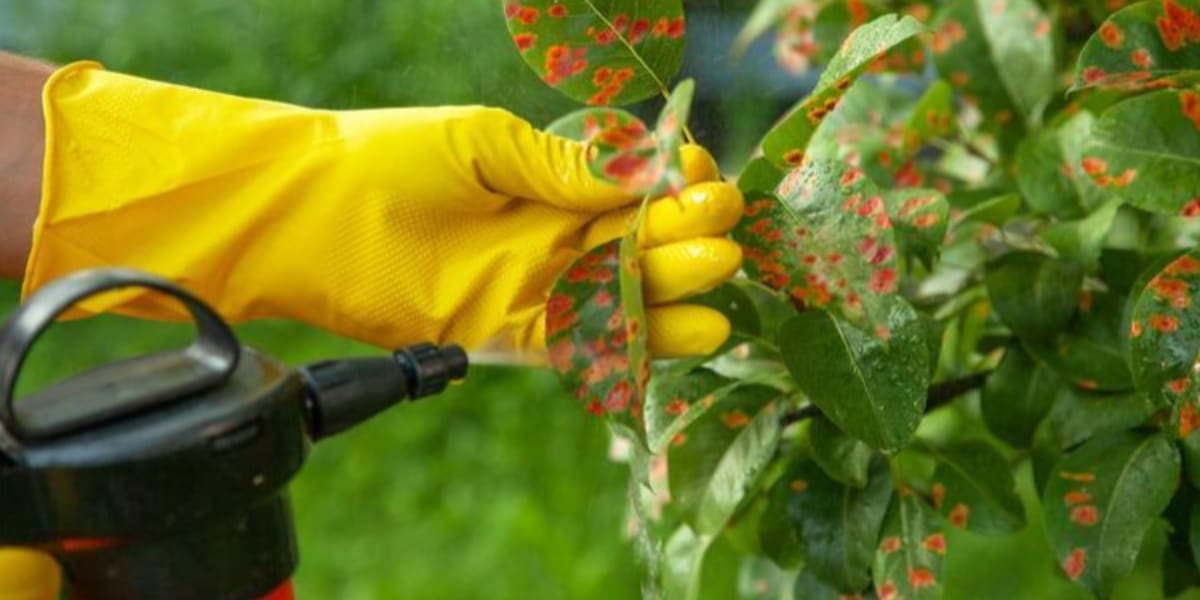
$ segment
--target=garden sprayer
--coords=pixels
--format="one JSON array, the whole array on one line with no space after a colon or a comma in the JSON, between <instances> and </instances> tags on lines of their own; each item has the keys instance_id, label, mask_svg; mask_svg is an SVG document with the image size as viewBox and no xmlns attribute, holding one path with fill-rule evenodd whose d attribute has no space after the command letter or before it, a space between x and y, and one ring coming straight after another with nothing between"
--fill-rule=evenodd
<instances>
[{"instance_id":1,"label":"garden sprayer","mask_svg":"<svg viewBox=\"0 0 1200 600\"><path fill-rule=\"evenodd\" d=\"M400 401L436 394L467 373L467 357L459 346L416 345L387 356L325 361L294 370L238 342L228 325L200 300L164 279L129 270L107 269L77 273L42 288L14 313L0 332L0 546L36 547L53 554L62 566L73 599L280 600L292 598L290 579L299 557L286 485L299 470L311 444L355 425ZM15 400L17 380L23 362L42 332L76 303L99 294L130 287L152 290L180 302L195 323L196 337L188 348L114 362Z\"/></svg>"}]
</instances>

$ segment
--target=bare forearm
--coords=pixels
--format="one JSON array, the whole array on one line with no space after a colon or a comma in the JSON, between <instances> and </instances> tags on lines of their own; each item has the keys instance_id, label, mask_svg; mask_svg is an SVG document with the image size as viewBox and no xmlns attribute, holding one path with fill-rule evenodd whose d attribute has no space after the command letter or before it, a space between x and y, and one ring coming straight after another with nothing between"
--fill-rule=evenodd
<instances>
[{"instance_id":1,"label":"bare forearm","mask_svg":"<svg viewBox=\"0 0 1200 600\"><path fill-rule=\"evenodd\" d=\"M44 126L40 99L42 87L52 72L51 66L0 52L0 278L22 278L31 243L32 231L38 208L42 175L42 158L44 146Z\"/></svg>"}]
</instances>

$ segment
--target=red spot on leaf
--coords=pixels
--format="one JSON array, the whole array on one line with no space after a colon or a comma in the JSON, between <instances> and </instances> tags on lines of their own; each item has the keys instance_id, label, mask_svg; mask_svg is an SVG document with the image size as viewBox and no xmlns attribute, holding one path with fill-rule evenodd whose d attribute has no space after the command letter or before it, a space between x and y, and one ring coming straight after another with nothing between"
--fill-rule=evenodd
<instances>
[{"instance_id":1,"label":"red spot on leaf","mask_svg":"<svg viewBox=\"0 0 1200 600\"><path fill-rule=\"evenodd\" d=\"M1179 418L1179 437L1183 439L1187 438L1198 429L1200 429L1200 416L1193 406L1191 401L1186 401L1180 409Z\"/></svg>"},{"instance_id":2,"label":"red spot on leaf","mask_svg":"<svg viewBox=\"0 0 1200 600\"><path fill-rule=\"evenodd\" d=\"M885 581L883 585L876 591L880 600L899 600L897 593L897 589L894 583L890 581Z\"/></svg>"},{"instance_id":3,"label":"red spot on leaf","mask_svg":"<svg viewBox=\"0 0 1200 600\"><path fill-rule=\"evenodd\" d=\"M537 35L533 33L521 33L513 35L513 41L521 52L524 52L532 48L536 43Z\"/></svg>"},{"instance_id":4,"label":"red spot on leaf","mask_svg":"<svg viewBox=\"0 0 1200 600\"><path fill-rule=\"evenodd\" d=\"M935 576L930 570L922 567L909 569L908 576L909 584L914 590L918 590L922 588L935 586L937 583Z\"/></svg>"},{"instance_id":5,"label":"red spot on leaf","mask_svg":"<svg viewBox=\"0 0 1200 600\"><path fill-rule=\"evenodd\" d=\"M793 492L798 493L802 493L807 489L808 485L806 481L801 479L797 479L789 482L789 487Z\"/></svg>"},{"instance_id":6,"label":"red spot on leaf","mask_svg":"<svg viewBox=\"0 0 1200 600\"><path fill-rule=\"evenodd\" d=\"M1130 58L1132 63L1136 66L1143 69L1149 69L1154 65L1153 56L1144 48L1136 48L1131 54Z\"/></svg>"},{"instance_id":7,"label":"red spot on leaf","mask_svg":"<svg viewBox=\"0 0 1200 600\"><path fill-rule=\"evenodd\" d=\"M1076 472L1060 471L1059 475L1061 478L1079 483L1091 483L1095 481L1095 477L1094 473L1088 472Z\"/></svg>"},{"instance_id":8,"label":"red spot on leaf","mask_svg":"<svg viewBox=\"0 0 1200 600\"><path fill-rule=\"evenodd\" d=\"M1064 495L1064 502L1069 506L1085 504L1091 501L1092 495L1086 491L1078 490L1076 491L1071 491Z\"/></svg>"},{"instance_id":9,"label":"red spot on leaf","mask_svg":"<svg viewBox=\"0 0 1200 600\"><path fill-rule=\"evenodd\" d=\"M537 23L540 13L537 8L530 6L519 7L516 17L523 25L533 25Z\"/></svg>"},{"instance_id":10,"label":"red spot on leaf","mask_svg":"<svg viewBox=\"0 0 1200 600\"><path fill-rule=\"evenodd\" d=\"M734 410L734 411L723 413L720 418L724 425L731 429L735 429L743 427L749 423L751 419L743 412L739 410Z\"/></svg>"},{"instance_id":11,"label":"red spot on leaf","mask_svg":"<svg viewBox=\"0 0 1200 600\"><path fill-rule=\"evenodd\" d=\"M948 515L948 519L951 524L960 528L966 528L969 517L969 509L965 504L960 502L955 504Z\"/></svg>"},{"instance_id":12,"label":"red spot on leaf","mask_svg":"<svg viewBox=\"0 0 1200 600\"><path fill-rule=\"evenodd\" d=\"M900 538L896 536L890 536L885 538L881 541L880 550L885 554L891 554L897 551L903 546Z\"/></svg>"},{"instance_id":13,"label":"red spot on leaf","mask_svg":"<svg viewBox=\"0 0 1200 600\"><path fill-rule=\"evenodd\" d=\"M1078 525L1086 527L1090 527L1096 524L1099 517L1099 513L1095 506L1088 505L1077 506L1072 509L1069 516L1070 520Z\"/></svg>"},{"instance_id":14,"label":"red spot on leaf","mask_svg":"<svg viewBox=\"0 0 1200 600\"><path fill-rule=\"evenodd\" d=\"M945 555L946 543L944 535L940 532L929 535L922 543L922 546L927 550L935 553L939 555Z\"/></svg>"},{"instance_id":15,"label":"red spot on leaf","mask_svg":"<svg viewBox=\"0 0 1200 600\"><path fill-rule=\"evenodd\" d=\"M1124 41L1124 34L1121 30L1118 25L1111 21L1106 21L1100 28L1098 33L1103 43L1110 48L1115 49L1120 49Z\"/></svg>"},{"instance_id":16,"label":"red spot on leaf","mask_svg":"<svg viewBox=\"0 0 1200 600\"><path fill-rule=\"evenodd\" d=\"M890 268L884 268L876 271L870 276L869 285L872 292L879 293L889 293L895 291L897 284L897 275L895 270Z\"/></svg>"},{"instance_id":17,"label":"red spot on leaf","mask_svg":"<svg viewBox=\"0 0 1200 600\"><path fill-rule=\"evenodd\" d=\"M1082 549L1076 547L1063 562L1063 570L1070 579L1074 580L1078 580L1086 568L1086 552Z\"/></svg>"},{"instance_id":18,"label":"red spot on leaf","mask_svg":"<svg viewBox=\"0 0 1200 600\"><path fill-rule=\"evenodd\" d=\"M1172 333L1178 330L1179 326L1177 318L1171 315L1155 314L1150 316L1150 323L1151 327L1163 334L1167 334Z\"/></svg>"},{"instance_id":19,"label":"red spot on leaf","mask_svg":"<svg viewBox=\"0 0 1200 600\"><path fill-rule=\"evenodd\" d=\"M551 18L560 19L566 17L568 13L567 7L563 4L555 4L547 9L547 13Z\"/></svg>"},{"instance_id":20,"label":"red spot on leaf","mask_svg":"<svg viewBox=\"0 0 1200 600\"><path fill-rule=\"evenodd\" d=\"M940 509L944 500L945 493L946 491L944 485L940 483L934 483L932 487L932 501L935 509Z\"/></svg>"}]
</instances>

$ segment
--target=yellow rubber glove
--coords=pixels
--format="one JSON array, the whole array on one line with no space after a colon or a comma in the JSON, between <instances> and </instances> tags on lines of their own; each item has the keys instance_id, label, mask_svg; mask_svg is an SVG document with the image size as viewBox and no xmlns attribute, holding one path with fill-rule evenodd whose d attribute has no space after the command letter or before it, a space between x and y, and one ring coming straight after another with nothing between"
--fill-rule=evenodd
<instances>
[{"instance_id":1,"label":"yellow rubber glove","mask_svg":"<svg viewBox=\"0 0 1200 600\"><path fill-rule=\"evenodd\" d=\"M639 201L590 176L585 145L542 133L507 111L480 107L390 109L335 112L230 96L107 72L97 63L77 63L59 70L46 85L47 152L42 204L23 290L26 296L52 280L79 269L110 265L146 270L180 282L234 322L255 318L291 318L380 346L393 347L420 341L457 342L471 349L543 350L545 298L560 272L586 248L621 235ZM659 357L703 354L716 348L728 337L729 323L715 310L674 302L719 284L740 268L740 247L723 237L742 215L742 197L731 184L701 183L651 205L643 228L643 255L651 352ZM84 303L83 313L112 311L152 318L185 317L179 309L145 292L131 290ZM718 178L715 164L705 151L690 147L684 153L691 182Z\"/></svg>"},{"instance_id":2,"label":"yellow rubber glove","mask_svg":"<svg viewBox=\"0 0 1200 600\"><path fill-rule=\"evenodd\" d=\"M35 551L12 548L0 548L0 600L56 600L60 595L61 579L58 565L52 557Z\"/></svg>"}]
</instances>

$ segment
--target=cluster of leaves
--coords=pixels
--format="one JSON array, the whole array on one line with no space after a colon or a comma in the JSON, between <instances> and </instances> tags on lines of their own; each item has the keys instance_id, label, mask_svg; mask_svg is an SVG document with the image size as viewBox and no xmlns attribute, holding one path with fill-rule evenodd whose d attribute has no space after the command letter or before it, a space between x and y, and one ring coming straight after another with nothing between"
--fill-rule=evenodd
<instances>
[{"instance_id":1,"label":"cluster of leaves","mask_svg":"<svg viewBox=\"0 0 1200 600\"><path fill-rule=\"evenodd\" d=\"M743 45L778 23L784 62L793 69L823 68L816 86L763 137L760 151L736 179L746 198L746 214L732 235L745 250L744 276L698 299L730 317L734 338L711 357L649 365L633 234L587 253L565 273L550 301L547 327L551 361L585 407L611 421L629 444L638 532L654 566L655 586L670 598L699 598L711 571L739 555L743 596L841 598L872 592L881 600L941 597L949 527L987 535L1010 533L1027 525L1014 470L1031 463L1047 532L1063 576L1104 598L1132 568L1147 529L1160 517L1172 526L1172 587L1199 582L1200 515L1194 492L1200 477L1200 250L1194 250L1200 193L1200 0L1045 2L1030 0L875 1L871 0L763 0L739 41ZM666 88L679 66L686 26L680 0L503 0L517 49L548 84L592 106L639 101L660 93L667 101L655 130L619 109L593 107L565 118L553 129L594 144L593 172L648 197L676 192L681 184L677 154L692 87ZM934 410L955 416L951 427L926 417Z\"/></svg>"}]
</instances>

